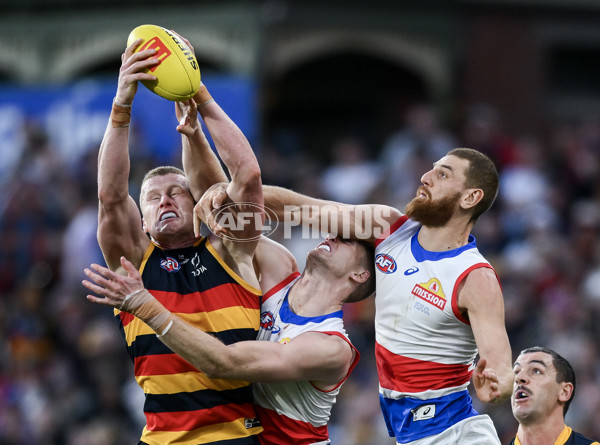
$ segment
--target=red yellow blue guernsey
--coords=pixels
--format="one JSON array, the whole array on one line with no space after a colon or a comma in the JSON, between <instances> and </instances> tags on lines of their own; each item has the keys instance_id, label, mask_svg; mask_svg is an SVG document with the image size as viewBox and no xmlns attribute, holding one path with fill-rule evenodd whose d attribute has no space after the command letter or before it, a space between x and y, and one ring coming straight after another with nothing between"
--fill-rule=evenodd
<instances>
[{"instance_id":1,"label":"red yellow blue guernsey","mask_svg":"<svg viewBox=\"0 0 600 445\"><path fill-rule=\"evenodd\" d=\"M477 349L471 326L458 309L457 291L460 284L472 270L483 267L491 268L490 264L478 251L474 237L470 236L468 243L460 248L443 252L430 252L422 248L417 240L420 224L403 215L392 227L390 233L378 240L375 253L376 277L376 357L380 388L380 402L390 435L396 437L398 443L405 443L440 433L460 421L478 414L473 408L467 388L473 372Z\"/></svg>"},{"instance_id":2,"label":"red yellow blue guernsey","mask_svg":"<svg viewBox=\"0 0 600 445\"><path fill-rule=\"evenodd\" d=\"M306 332L319 332L340 337L356 352L355 357L346 376L331 390L321 390L308 381L254 383L254 394L258 412L265 431L260 435L261 445L324 445L330 443L327 425L331 411L341 387L358 362L360 354L352 344L344 328L341 310L320 316L306 317L295 314L289 306L288 295L292 286L300 277L300 273L294 273L265 294L262 307L261 324L258 340L276 342L285 344Z\"/></svg>"},{"instance_id":3,"label":"red yellow blue guernsey","mask_svg":"<svg viewBox=\"0 0 600 445\"><path fill-rule=\"evenodd\" d=\"M145 392L144 410L147 422L142 434L141 441L150 445L178 444L185 445L212 444L245 445L258 443L256 435L262 431L254 409L252 391L249 382L217 379L211 379L174 353L156 337L155 333L142 321L127 313L115 311L127 344L127 348L134 364L135 379ZM171 312L193 325L213 335L226 344L256 339L259 327L261 292L247 283L226 265L207 239L203 238L193 246L165 251L152 243L146 251L140 269L145 287Z\"/></svg>"}]
</instances>

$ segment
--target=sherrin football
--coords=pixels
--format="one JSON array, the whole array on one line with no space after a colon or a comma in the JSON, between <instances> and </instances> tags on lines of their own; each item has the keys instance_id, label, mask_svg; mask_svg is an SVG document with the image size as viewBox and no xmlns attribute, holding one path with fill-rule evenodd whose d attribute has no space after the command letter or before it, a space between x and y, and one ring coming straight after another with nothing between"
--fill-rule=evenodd
<instances>
[{"instance_id":1,"label":"sherrin football","mask_svg":"<svg viewBox=\"0 0 600 445\"><path fill-rule=\"evenodd\" d=\"M147 49L157 49L157 53L153 57L157 58L160 62L146 71L156 76L157 80L153 81L141 81L145 86L153 92L166 99L174 101L180 101L189 99L195 94L200 85L200 72L197 61L192 51L180 37L166 29L155 25L146 24L139 26L132 30L128 37L127 46L137 39L144 39L135 51L138 52Z\"/></svg>"}]
</instances>

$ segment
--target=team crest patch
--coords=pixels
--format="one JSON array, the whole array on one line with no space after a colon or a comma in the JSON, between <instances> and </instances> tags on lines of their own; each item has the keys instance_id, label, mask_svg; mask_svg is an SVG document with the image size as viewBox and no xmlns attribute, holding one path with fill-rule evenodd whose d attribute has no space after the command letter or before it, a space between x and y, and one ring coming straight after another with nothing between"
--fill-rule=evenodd
<instances>
[{"instance_id":1,"label":"team crest patch","mask_svg":"<svg viewBox=\"0 0 600 445\"><path fill-rule=\"evenodd\" d=\"M412 294L416 296L443 311L447 301L440 282L437 278L431 278L428 282L424 283L416 284L412 290Z\"/></svg>"},{"instance_id":2,"label":"team crest patch","mask_svg":"<svg viewBox=\"0 0 600 445\"><path fill-rule=\"evenodd\" d=\"M375 256L375 264L378 270L386 274L390 274L396 271L397 265L393 257L388 254L382 253Z\"/></svg>"},{"instance_id":3,"label":"team crest patch","mask_svg":"<svg viewBox=\"0 0 600 445\"><path fill-rule=\"evenodd\" d=\"M162 259L160 262L160 267L164 269L169 272L175 272L179 271L181 267L178 261L175 259L171 257L167 257L166 259Z\"/></svg>"},{"instance_id":4,"label":"team crest patch","mask_svg":"<svg viewBox=\"0 0 600 445\"><path fill-rule=\"evenodd\" d=\"M281 330L280 329L279 327L275 325L275 318L271 312L270 311L266 311L261 313L260 326L260 328L268 331L272 331L272 333L277 333Z\"/></svg>"}]
</instances>

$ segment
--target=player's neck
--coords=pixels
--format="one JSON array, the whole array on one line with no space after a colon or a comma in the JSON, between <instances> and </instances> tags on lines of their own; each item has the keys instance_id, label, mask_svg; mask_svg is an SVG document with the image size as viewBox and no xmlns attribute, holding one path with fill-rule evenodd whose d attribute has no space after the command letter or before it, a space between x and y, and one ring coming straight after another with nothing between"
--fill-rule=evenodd
<instances>
[{"instance_id":1,"label":"player's neck","mask_svg":"<svg viewBox=\"0 0 600 445\"><path fill-rule=\"evenodd\" d=\"M341 299L337 298L339 288L333 280L328 281L321 278L305 272L290 290L288 297L290 308L298 315L307 317L325 315L341 309L342 305Z\"/></svg>"},{"instance_id":2,"label":"player's neck","mask_svg":"<svg viewBox=\"0 0 600 445\"><path fill-rule=\"evenodd\" d=\"M159 240L152 238L152 241L162 249L167 250L171 250L183 248L188 247L194 244L198 240L193 236L179 236L163 237Z\"/></svg>"},{"instance_id":3,"label":"player's neck","mask_svg":"<svg viewBox=\"0 0 600 445\"><path fill-rule=\"evenodd\" d=\"M522 445L539 445L554 444L565 427L564 419L557 420L548 416L543 422L529 425L519 425L517 436Z\"/></svg>"},{"instance_id":4,"label":"player's neck","mask_svg":"<svg viewBox=\"0 0 600 445\"><path fill-rule=\"evenodd\" d=\"M418 239L419 243L425 250L435 252L441 252L456 249L466 245L469 241L469 237L472 226L472 224L465 225L464 223L455 222L450 222L442 227L433 227L423 226L418 235Z\"/></svg>"}]
</instances>

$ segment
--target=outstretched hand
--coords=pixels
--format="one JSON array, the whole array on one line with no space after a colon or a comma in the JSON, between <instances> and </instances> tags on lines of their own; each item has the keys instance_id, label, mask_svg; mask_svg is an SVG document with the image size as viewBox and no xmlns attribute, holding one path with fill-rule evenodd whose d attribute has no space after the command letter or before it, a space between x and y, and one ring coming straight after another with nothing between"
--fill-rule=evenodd
<instances>
[{"instance_id":1,"label":"outstretched hand","mask_svg":"<svg viewBox=\"0 0 600 445\"><path fill-rule=\"evenodd\" d=\"M152 81L156 80L156 76L146 71L159 63L158 59L153 57L157 51L156 49L147 49L138 52L134 52L143 40L138 38L128 46L121 57L122 63L119 74L117 91L115 101L121 105L131 105L138 88L138 82L143 80Z\"/></svg>"},{"instance_id":2,"label":"outstretched hand","mask_svg":"<svg viewBox=\"0 0 600 445\"><path fill-rule=\"evenodd\" d=\"M201 128L198 119L197 107L196 102L192 99L180 102L175 102L175 107L176 115L179 125L175 128L178 132L188 137L194 136L192 135Z\"/></svg>"},{"instance_id":3,"label":"outstretched hand","mask_svg":"<svg viewBox=\"0 0 600 445\"><path fill-rule=\"evenodd\" d=\"M199 236L201 223L204 222L212 232L217 235L225 233L225 228L219 225L216 218L217 210L224 204L229 201L227 191L228 183L217 183L208 188L194 208L194 232L197 238Z\"/></svg>"},{"instance_id":4,"label":"outstretched hand","mask_svg":"<svg viewBox=\"0 0 600 445\"><path fill-rule=\"evenodd\" d=\"M87 295L87 299L94 303L110 306L126 312L134 313L144 302L139 296L146 292L140 275L136 268L124 257L119 258L123 269L127 272L127 276L116 273L107 268L94 263L88 268L84 269L84 273L93 282L83 279L82 284L91 291L95 293L103 296L103 298L93 295Z\"/></svg>"},{"instance_id":5,"label":"outstretched hand","mask_svg":"<svg viewBox=\"0 0 600 445\"><path fill-rule=\"evenodd\" d=\"M81 281L84 286L97 294L101 295L105 298L87 294L87 299L92 302L117 308L122 311L131 313L143 321L156 332L165 333L164 325L172 319L169 311L145 289L140 274L133 264L122 256L120 259L122 268L128 273L125 277L97 264L93 264L84 270L85 274L97 284L87 280Z\"/></svg>"},{"instance_id":6,"label":"outstretched hand","mask_svg":"<svg viewBox=\"0 0 600 445\"><path fill-rule=\"evenodd\" d=\"M478 397L482 402L489 403L494 403L503 400L502 393L500 389L499 380L495 370L493 368L487 367L487 360L484 358L480 358L474 371L473 376L473 383Z\"/></svg>"}]
</instances>

